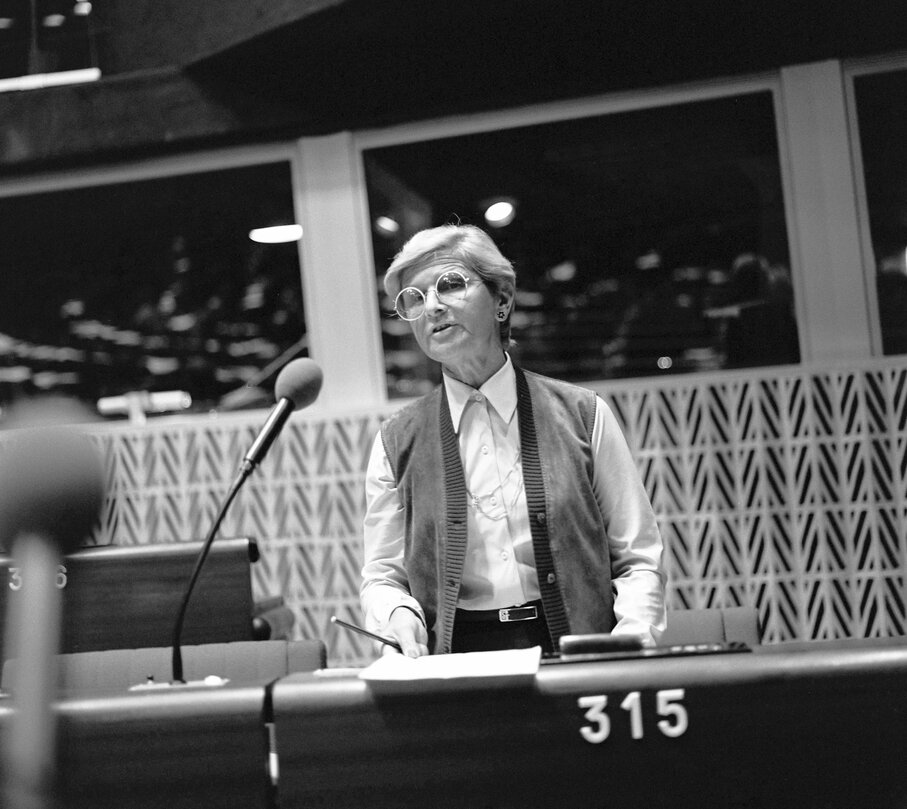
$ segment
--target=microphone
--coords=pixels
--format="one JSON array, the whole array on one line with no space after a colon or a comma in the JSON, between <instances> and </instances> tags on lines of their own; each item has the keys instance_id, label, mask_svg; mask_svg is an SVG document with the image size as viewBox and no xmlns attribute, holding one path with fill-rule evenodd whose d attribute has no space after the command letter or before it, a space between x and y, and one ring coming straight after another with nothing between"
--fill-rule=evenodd
<instances>
[{"instance_id":1,"label":"microphone","mask_svg":"<svg viewBox=\"0 0 907 809\"><path fill-rule=\"evenodd\" d=\"M243 461L243 468L249 466L249 473L261 462L294 409L304 408L313 403L319 394L323 379L322 371L316 363L308 358L301 358L291 362L279 373L275 385L275 397L277 402L265 424L245 455Z\"/></svg>"},{"instance_id":2,"label":"microphone","mask_svg":"<svg viewBox=\"0 0 907 809\"><path fill-rule=\"evenodd\" d=\"M244 457L239 471L200 550L175 622L172 638L172 683L184 683L181 649L181 636L187 608L193 591L211 546L227 511L245 480L261 462L293 411L306 407L313 403L319 394L323 379L322 369L310 358L299 358L288 363L278 375L275 385L276 404L258 435Z\"/></svg>"},{"instance_id":3,"label":"microphone","mask_svg":"<svg viewBox=\"0 0 907 809\"><path fill-rule=\"evenodd\" d=\"M59 424L35 424L36 407L30 413L30 426L14 432L4 441L0 481L0 543L10 549L21 585L10 592L4 657L15 661L10 688L14 710L3 749L3 794L0 803L15 809L52 806L55 768L56 722L51 706L57 689L57 665L62 619L62 595L57 578L63 555L79 547L92 529L101 509L105 494L103 465L88 438Z\"/></svg>"}]
</instances>

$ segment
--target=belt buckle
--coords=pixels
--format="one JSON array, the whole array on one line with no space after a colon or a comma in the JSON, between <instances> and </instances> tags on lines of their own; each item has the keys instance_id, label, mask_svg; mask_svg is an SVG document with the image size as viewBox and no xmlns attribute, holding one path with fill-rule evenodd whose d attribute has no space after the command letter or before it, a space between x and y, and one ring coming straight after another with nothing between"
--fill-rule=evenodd
<instances>
[{"instance_id":1,"label":"belt buckle","mask_svg":"<svg viewBox=\"0 0 907 809\"><path fill-rule=\"evenodd\" d=\"M538 615L536 606L525 606L527 607L503 608L498 610L499 622L514 622L532 620L536 619Z\"/></svg>"}]
</instances>

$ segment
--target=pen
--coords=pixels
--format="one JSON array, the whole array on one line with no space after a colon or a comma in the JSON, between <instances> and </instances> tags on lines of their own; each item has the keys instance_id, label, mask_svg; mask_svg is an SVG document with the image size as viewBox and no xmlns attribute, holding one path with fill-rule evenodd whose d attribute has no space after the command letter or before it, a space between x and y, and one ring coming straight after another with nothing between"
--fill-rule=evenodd
<instances>
[{"instance_id":1,"label":"pen","mask_svg":"<svg viewBox=\"0 0 907 809\"><path fill-rule=\"evenodd\" d=\"M402 647L394 640L380 636L354 624L345 621L333 615L330 619L332 623L338 624L348 629L386 645L390 646L402 653Z\"/></svg>"}]
</instances>

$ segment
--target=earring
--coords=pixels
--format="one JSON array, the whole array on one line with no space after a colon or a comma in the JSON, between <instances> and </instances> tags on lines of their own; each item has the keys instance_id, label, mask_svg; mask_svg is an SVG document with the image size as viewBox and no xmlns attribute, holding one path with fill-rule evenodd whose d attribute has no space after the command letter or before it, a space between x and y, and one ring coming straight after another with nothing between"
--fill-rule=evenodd
<instances>
[{"instance_id":1,"label":"earring","mask_svg":"<svg viewBox=\"0 0 907 809\"><path fill-rule=\"evenodd\" d=\"M503 321L506 319L507 315L506 311L502 310L499 310L496 314L496 316L499 321Z\"/></svg>"}]
</instances>

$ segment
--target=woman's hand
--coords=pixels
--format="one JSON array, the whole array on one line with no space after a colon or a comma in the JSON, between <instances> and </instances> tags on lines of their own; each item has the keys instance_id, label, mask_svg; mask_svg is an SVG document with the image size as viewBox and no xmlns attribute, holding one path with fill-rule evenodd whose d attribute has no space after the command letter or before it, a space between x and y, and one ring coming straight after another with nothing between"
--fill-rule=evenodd
<instances>
[{"instance_id":1,"label":"woman's hand","mask_svg":"<svg viewBox=\"0 0 907 809\"><path fill-rule=\"evenodd\" d=\"M398 607L392 613L384 634L395 639L400 645L404 655L413 658L429 654L427 645L428 638L426 629L419 617L411 609ZM396 653L396 650L389 646L384 646L383 653Z\"/></svg>"}]
</instances>

